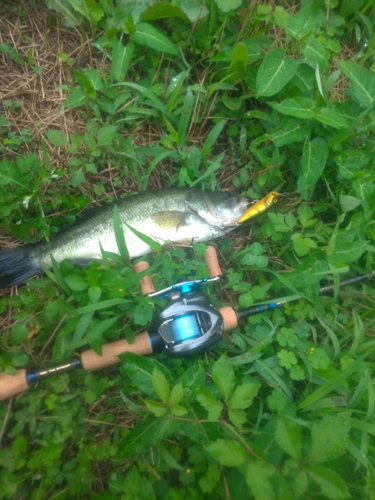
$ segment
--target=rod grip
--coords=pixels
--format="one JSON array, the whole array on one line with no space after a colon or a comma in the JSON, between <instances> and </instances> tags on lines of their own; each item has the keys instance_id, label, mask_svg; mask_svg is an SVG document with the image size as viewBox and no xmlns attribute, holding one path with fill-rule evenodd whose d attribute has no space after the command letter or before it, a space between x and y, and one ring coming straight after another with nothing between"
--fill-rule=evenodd
<instances>
[{"instance_id":1,"label":"rod grip","mask_svg":"<svg viewBox=\"0 0 375 500\"><path fill-rule=\"evenodd\" d=\"M233 329L237 327L238 323L238 319L237 315L235 311L232 307L228 306L219 309L224 321L224 331L228 331Z\"/></svg>"},{"instance_id":2,"label":"rod grip","mask_svg":"<svg viewBox=\"0 0 375 500\"><path fill-rule=\"evenodd\" d=\"M28 389L29 388L28 384L26 380L26 369L19 369L14 376L6 373L0 373L0 401L4 400L10 397L20 393Z\"/></svg>"},{"instance_id":3,"label":"rod grip","mask_svg":"<svg viewBox=\"0 0 375 500\"><path fill-rule=\"evenodd\" d=\"M206 251L203 256L207 264L207 265L209 272L210 278L212 278L216 276L221 276L222 272L219 265L218 258L216 250L213 246L208 246L208 247Z\"/></svg>"},{"instance_id":4,"label":"rod grip","mask_svg":"<svg viewBox=\"0 0 375 500\"><path fill-rule=\"evenodd\" d=\"M119 362L120 360L118 357L121 353L130 352L141 355L152 354L152 348L149 336L147 332L140 333L142 334L137 335L133 344L130 344L126 339L119 340L102 346L102 355L100 356L92 350L89 350L82 353L81 358L83 368L87 371L91 371L110 366Z\"/></svg>"},{"instance_id":5,"label":"rod grip","mask_svg":"<svg viewBox=\"0 0 375 500\"><path fill-rule=\"evenodd\" d=\"M155 288L152 280L151 275L145 275L140 281L140 285L141 291L143 295L146 295L150 293L155 292ZM150 266L147 262L143 261L139 262L134 265L134 270L137 274L149 268Z\"/></svg>"}]
</instances>

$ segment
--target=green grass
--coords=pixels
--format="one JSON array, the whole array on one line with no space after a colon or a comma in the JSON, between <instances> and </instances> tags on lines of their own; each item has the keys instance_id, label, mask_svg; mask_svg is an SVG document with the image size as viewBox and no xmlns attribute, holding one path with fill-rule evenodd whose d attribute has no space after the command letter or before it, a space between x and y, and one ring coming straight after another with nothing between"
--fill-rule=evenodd
<instances>
[{"instance_id":1,"label":"green grass","mask_svg":"<svg viewBox=\"0 0 375 500\"><path fill-rule=\"evenodd\" d=\"M201 186L208 190L224 188L256 199L274 190L287 194L268 212L217 243L225 275L221 285L211 285L207 293L214 304L243 308L275 299L302 298L279 309L245 319L205 355L175 360L163 354L147 357L125 354L118 366L95 373L78 371L52 378L9 402L1 402L0 499L41 499L64 498L200 500L249 498L259 500L375 498L374 445L375 426L374 357L374 292L372 280L340 290L339 281L374 269L374 227L375 63L374 6L364 0L288 3L278 2L255 6L233 0L188 1L127 4L109 0L46 1L48 7L57 10L72 30L77 30L102 53L102 63L72 70L70 81L63 82L64 112L83 121L84 127L69 134L54 127L43 133L43 141L29 129L20 130L5 116L16 116L20 101L9 98L0 119L0 215L6 232L24 241L53 236L63 222L71 223L91 199L103 201L123 194L122 185L133 191L165 186ZM0 299L4 319L1 340L0 369L12 375L19 367L43 367L66 361L82 351L124 337L130 340L149 325L165 302L140 296L135 276L119 237L122 258L80 269L67 261L15 293ZM190 249L166 249L148 258L157 290L187 277L206 277L202 244ZM3 42L0 49L8 64L39 71L31 54L24 59L12 45ZM333 296L319 296L320 286L335 285ZM61 166L50 153L56 149L68 162ZM74 66L68 54L57 55L66 65Z\"/></svg>"}]
</instances>

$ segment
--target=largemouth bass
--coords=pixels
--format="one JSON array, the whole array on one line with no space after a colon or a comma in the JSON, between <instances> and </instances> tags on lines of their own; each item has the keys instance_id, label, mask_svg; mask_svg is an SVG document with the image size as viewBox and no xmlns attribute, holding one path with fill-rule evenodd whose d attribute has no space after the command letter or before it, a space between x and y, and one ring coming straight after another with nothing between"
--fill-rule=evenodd
<instances>
[{"instance_id":1,"label":"largemouth bass","mask_svg":"<svg viewBox=\"0 0 375 500\"><path fill-rule=\"evenodd\" d=\"M151 247L135 235L127 225L163 244L168 242L188 244L207 241L224 235L235 227L239 218L244 214L249 203L246 198L223 192L203 192L198 189L166 189L157 191L145 192L116 201L123 226L124 235L130 258L137 258L151 252ZM113 205L108 204L52 238L50 243L43 241L0 252L0 287L5 288L22 282L43 272L43 268L52 268L51 254L58 263L68 258L78 264L86 264L93 260L102 260L100 244L105 251L118 253L113 226Z\"/></svg>"}]
</instances>

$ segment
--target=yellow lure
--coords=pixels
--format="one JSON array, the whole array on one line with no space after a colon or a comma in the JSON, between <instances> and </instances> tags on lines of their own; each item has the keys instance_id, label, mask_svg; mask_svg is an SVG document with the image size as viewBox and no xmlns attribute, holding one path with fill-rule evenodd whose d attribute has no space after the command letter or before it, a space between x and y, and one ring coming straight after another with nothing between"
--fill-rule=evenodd
<instances>
[{"instance_id":1,"label":"yellow lure","mask_svg":"<svg viewBox=\"0 0 375 500\"><path fill-rule=\"evenodd\" d=\"M280 193L275 192L271 192L265 197L260 200L249 207L247 211L242 215L238 221L239 224L249 219L257 216L266 211L269 207L278 202L279 197L281 196Z\"/></svg>"}]
</instances>

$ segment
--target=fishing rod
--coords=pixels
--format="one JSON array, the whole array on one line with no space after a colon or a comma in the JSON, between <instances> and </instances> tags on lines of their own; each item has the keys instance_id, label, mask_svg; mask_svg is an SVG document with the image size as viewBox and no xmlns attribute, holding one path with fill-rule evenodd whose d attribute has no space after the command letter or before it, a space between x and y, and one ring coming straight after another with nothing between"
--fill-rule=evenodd
<instances>
[{"instance_id":1,"label":"fishing rod","mask_svg":"<svg viewBox=\"0 0 375 500\"><path fill-rule=\"evenodd\" d=\"M159 313L157 321L146 331L137 335L134 342L130 344L125 338L102 346L101 356L91 349L82 353L79 359L74 360L52 367L35 371L20 369L13 375L4 373L0 374L0 401L25 391L33 383L58 374L82 368L88 372L110 366L121 361L118 356L127 352L144 355L165 351L169 356L178 357L197 354L209 348L222 338L223 333L237 327L239 320L244 317L250 316L280 307L287 303L299 300L302 296L295 296L291 299L262 304L238 311L229 306L218 308L211 304L207 296L199 292L210 283L217 282L222 275L215 248L209 245L204 255L210 277L200 280L187 281L170 286L159 291L155 291L151 276L147 274L140 280L141 293L152 298L157 297L168 298L168 305ZM359 282L375 276L371 273L344 280L340 283L340 287ZM149 267L148 262L140 262L133 267L137 274L146 271ZM334 290L334 286L328 286L320 289L319 294L323 295Z\"/></svg>"}]
</instances>

